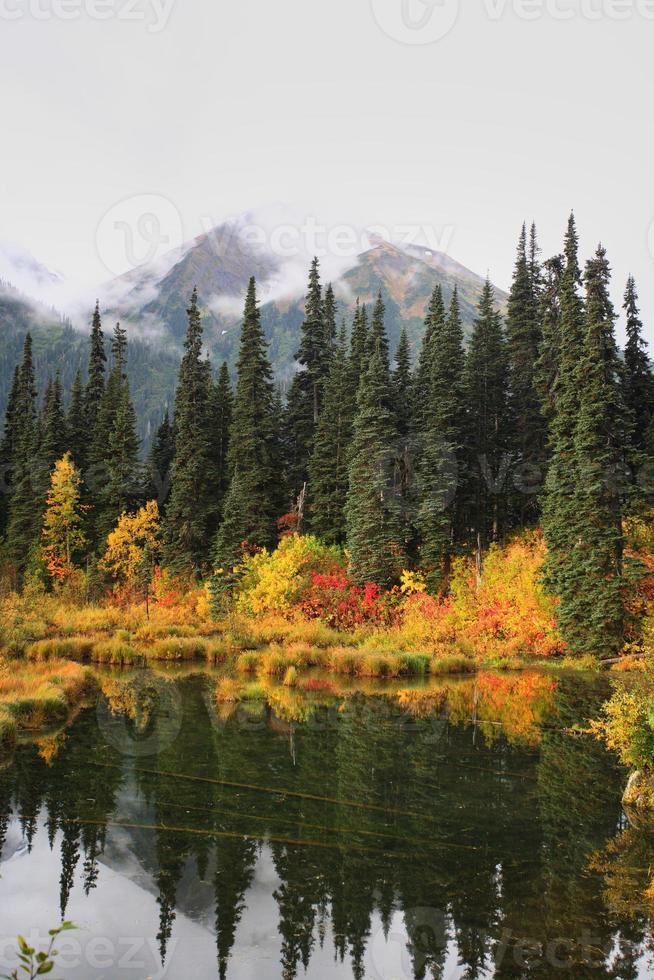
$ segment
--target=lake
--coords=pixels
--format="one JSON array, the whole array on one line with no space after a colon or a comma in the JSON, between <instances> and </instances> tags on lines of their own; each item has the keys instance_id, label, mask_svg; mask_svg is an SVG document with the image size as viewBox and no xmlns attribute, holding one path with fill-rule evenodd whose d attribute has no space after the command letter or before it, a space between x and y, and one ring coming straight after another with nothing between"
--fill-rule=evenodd
<instances>
[{"instance_id":1,"label":"lake","mask_svg":"<svg viewBox=\"0 0 654 980\"><path fill-rule=\"evenodd\" d=\"M626 815L619 804L626 774L584 729L610 691L608 677L570 673L483 674L409 687L379 683L336 690L318 676L302 691L268 684L265 701L215 703L216 673L171 670L102 674L102 694L61 731L22 741L0 767L0 972L12 967L16 933L38 942L65 915L78 929L60 938L57 976L69 978L227 978L231 980L471 978L555 977L634 978L653 976L648 868L654 867L654 834Z\"/></svg>"}]
</instances>

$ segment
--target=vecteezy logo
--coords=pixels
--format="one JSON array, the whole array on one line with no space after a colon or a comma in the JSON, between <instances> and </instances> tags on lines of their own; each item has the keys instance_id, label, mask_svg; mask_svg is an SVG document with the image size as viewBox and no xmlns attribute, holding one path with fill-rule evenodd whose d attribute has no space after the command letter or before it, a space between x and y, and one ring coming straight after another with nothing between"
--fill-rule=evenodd
<instances>
[{"instance_id":1,"label":"vecteezy logo","mask_svg":"<svg viewBox=\"0 0 654 980\"><path fill-rule=\"evenodd\" d=\"M459 0L371 0L373 14L379 26L386 35L401 43L411 45L423 45L433 43L445 37L455 25L459 11Z\"/></svg>"},{"instance_id":2,"label":"vecteezy logo","mask_svg":"<svg viewBox=\"0 0 654 980\"><path fill-rule=\"evenodd\" d=\"M117 683L114 689L99 698L96 709L98 725L106 741L121 754L138 757L158 754L173 744L181 729L183 714L181 695L175 683L144 668L131 679Z\"/></svg>"},{"instance_id":3,"label":"vecteezy logo","mask_svg":"<svg viewBox=\"0 0 654 980\"><path fill-rule=\"evenodd\" d=\"M124 199L111 207L99 222L96 233L96 248L100 258L111 274L120 275L136 267L153 261L183 241L183 229L181 215L173 203L163 196L152 194L143 194Z\"/></svg>"}]
</instances>

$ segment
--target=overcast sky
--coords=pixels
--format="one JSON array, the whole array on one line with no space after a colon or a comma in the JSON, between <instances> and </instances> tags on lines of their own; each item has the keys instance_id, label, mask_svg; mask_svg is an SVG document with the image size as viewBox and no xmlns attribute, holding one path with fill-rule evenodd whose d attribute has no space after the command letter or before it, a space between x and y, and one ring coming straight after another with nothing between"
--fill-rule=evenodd
<instances>
[{"instance_id":1,"label":"overcast sky","mask_svg":"<svg viewBox=\"0 0 654 980\"><path fill-rule=\"evenodd\" d=\"M148 224L135 230L123 260L107 232L139 209L161 215L156 230L173 245L229 215L274 202L286 202L326 225L376 223L393 230L411 225L472 269L508 286L520 222L536 219L545 255L559 250L569 209L576 210L584 257L603 239L614 269L617 299L629 270L637 277L648 334L654 343L654 262L647 239L654 215L652 109L654 102L654 2L645 0L531 0L460 0L390 0L237 0L141 0L138 8L129 0L0 0L1 238L23 245L77 282L98 284L147 254Z\"/></svg>"}]
</instances>

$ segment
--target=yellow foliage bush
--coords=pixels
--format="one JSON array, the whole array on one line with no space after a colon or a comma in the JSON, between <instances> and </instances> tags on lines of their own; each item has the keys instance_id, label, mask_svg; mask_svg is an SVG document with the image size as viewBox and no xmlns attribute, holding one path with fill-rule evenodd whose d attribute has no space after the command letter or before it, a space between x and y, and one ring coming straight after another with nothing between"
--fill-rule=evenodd
<instances>
[{"instance_id":1,"label":"yellow foliage bush","mask_svg":"<svg viewBox=\"0 0 654 980\"><path fill-rule=\"evenodd\" d=\"M241 579L237 601L237 609L257 615L268 612L289 613L298 597L309 584L311 573L326 571L335 565L341 557L340 549L322 544L316 537L309 535L291 535L282 539L278 547L272 553L265 550L245 559L241 567Z\"/></svg>"}]
</instances>

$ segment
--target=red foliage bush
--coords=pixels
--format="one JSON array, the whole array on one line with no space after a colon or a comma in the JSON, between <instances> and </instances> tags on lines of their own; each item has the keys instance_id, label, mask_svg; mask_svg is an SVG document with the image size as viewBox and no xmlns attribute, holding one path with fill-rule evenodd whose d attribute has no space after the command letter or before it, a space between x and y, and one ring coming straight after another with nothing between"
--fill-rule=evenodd
<instances>
[{"instance_id":1,"label":"red foliage bush","mask_svg":"<svg viewBox=\"0 0 654 980\"><path fill-rule=\"evenodd\" d=\"M320 619L328 625L339 630L350 630L364 624L383 624L389 622L393 597L391 593L382 593L378 585L371 582L362 587L357 586L349 580L344 570L336 570L330 574L312 573L310 585L305 591L300 604L301 611L308 619Z\"/></svg>"}]
</instances>

